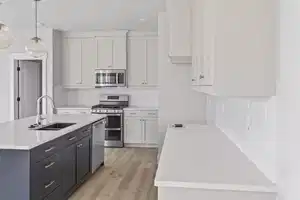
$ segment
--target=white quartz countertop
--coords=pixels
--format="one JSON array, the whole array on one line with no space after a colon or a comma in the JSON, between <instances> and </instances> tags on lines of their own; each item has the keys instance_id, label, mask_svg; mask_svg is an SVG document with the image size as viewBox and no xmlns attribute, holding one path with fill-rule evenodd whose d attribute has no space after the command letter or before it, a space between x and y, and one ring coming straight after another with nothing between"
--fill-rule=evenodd
<instances>
[{"instance_id":1,"label":"white quartz countertop","mask_svg":"<svg viewBox=\"0 0 300 200\"><path fill-rule=\"evenodd\" d=\"M130 106L123 109L126 111L127 109L129 111L134 110L147 111L151 111L153 110L157 111L159 109L156 107L144 107L134 106Z\"/></svg>"},{"instance_id":2,"label":"white quartz countertop","mask_svg":"<svg viewBox=\"0 0 300 200\"><path fill-rule=\"evenodd\" d=\"M166 135L155 180L155 185L159 187L170 187L219 190L244 191L261 192L276 192L276 185L271 182L256 166L256 165L247 158L234 143L230 141L226 135L217 128L213 127L197 125L189 125L185 128L179 129L169 128Z\"/></svg>"},{"instance_id":3,"label":"white quartz countertop","mask_svg":"<svg viewBox=\"0 0 300 200\"><path fill-rule=\"evenodd\" d=\"M64 123L76 123L75 125L62 129L58 131L43 131L31 130L28 128L30 125L35 124L35 117L31 117L19 120L12 121L4 123L0 123L0 150L9 150L7 149L14 150L29 150L40 145L57 138L73 131L100 120L106 117L106 115L99 115L83 114L78 115L55 115L47 116L47 123L53 123L57 122Z\"/></svg>"}]
</instances>

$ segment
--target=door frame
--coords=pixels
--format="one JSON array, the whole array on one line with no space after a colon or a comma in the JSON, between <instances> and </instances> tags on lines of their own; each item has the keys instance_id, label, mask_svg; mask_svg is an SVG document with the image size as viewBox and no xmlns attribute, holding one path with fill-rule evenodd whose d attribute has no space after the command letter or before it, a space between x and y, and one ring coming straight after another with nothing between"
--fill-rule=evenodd
<instances>
[{"instance_id":1,"label":"door frame","mask_svg":"<svg viewBox=\"0 0 300 200\"><path fill-rule=\"evenodd\" d=\"M15 97L16 75L15 65L15 61L30 60L36 61L37 60L42 61L42 95L46 95L47 93L47 60L48 56L46 53L43 57L39 58L36 58L31 56L26 53L12 53L11 56L10 76L10 120L15 120L16 118L16 113L17 105ZM43 114L47 113L47 104L45 100L43 103ZM53 96L52 94L51 97Z\"/></svg>"}]
</instances>

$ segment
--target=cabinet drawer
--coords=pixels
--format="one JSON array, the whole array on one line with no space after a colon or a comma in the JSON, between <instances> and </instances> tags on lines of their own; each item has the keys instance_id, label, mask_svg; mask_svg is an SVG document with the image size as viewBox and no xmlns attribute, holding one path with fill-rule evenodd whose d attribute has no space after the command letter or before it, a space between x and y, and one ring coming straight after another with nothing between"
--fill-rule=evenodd
<instances>
[{"instance_id":1,"label":"cabinet drawer","mask_svg":"<svg viewBox=\"0 0 300 200\"><path fill-rule=\"evenodd\" d=\"M62 145L63 145L63 141L62 140L58 138L58 139L48 142L31 150L31 157L33 162L37 162L42 160L52 155L61 149Z\"/></svg>"},{"instance_id":2,"label":"cabinet drawer","mask_svg":"<svg viewBox=\"0 0 300 200\"><path fill-rule=\"evenodd\" d=\"M141 111L141 116L148 118L157 118L158 116L158 112L156 111Z\"/></svg>"},{"instance_id":3,"label":"cabinet drawer","mask_svg":"<svg viewBox=\"0 0 300 200\"><path fill-rule=\"evenodd\" d=\"M125 111L125 118L126 116L129 117L140 117L140 111Z\"/></svg>"},{"instance_id":4,"label":"cabinet drawer","mask_svg":"<svg viewBox=\"0 0 300 200\"><path fill-rule=\"evenodd\" d=\"M62 145L67 146L68 146L74 143L75 143L80 140L81 137L78 131L74 131L64 136L63 137L63 142L64 144Z\"/></svg>"},{"instance_id":5,"label":"cabinet drawer","mask_svg":"<svg viewBox=\"0 0 300 200\"><path fill-rule=\"evenodd\" d=\"M32 164L31 171L31 193L32 199L39 199L44 197L51 193L56 188L61 185L61 159L60 155L56 154L54 154L54 155L41 161L37 163Z\"/></svg>"},{"instance_id":6,"label":"cabinet drawer","mask_svg":"<svg viewBox=\"0 0 300 200\"><path fill-rule=\"evenodd\" d=\"M44 200L61 200L62 198L62 189L63 188L59 187L57 188L56 188L53 192L43 199Z\"/></svg>"}]
</instances>

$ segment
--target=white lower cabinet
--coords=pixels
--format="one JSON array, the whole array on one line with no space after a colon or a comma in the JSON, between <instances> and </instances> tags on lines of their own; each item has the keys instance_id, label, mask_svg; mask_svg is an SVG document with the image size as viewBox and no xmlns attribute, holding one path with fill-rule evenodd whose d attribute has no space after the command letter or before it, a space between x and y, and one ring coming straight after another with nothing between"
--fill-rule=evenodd
<instances>
[{"instance_id":1,"label":"white lower cabinet","mask_svg":"<svg viewBox=\"0 0 300 200\"><path fill-rule=\"evenodd\" d=\"M144 142L147 144L157 144L158 142L158 123L157 119L145 119L143 120L144 130Z\"/></svg>"},{"instance_id":2,"label":"white lower cabinet","mask_svg":"<svg viewBox=\"0 0 300 200\"><path fill-rule=\"evenodd\" d=\"M139 144L143 143L143 125L141 119L137 118L127 118L125 121L125 143L135 144Z\"/></svg>"},{"instance_id":3,"label":"white lower cabinet","mask_svg":"<svg viewBox=\"0 0 300 200\"><path fill-rule=\"evenodd\" d=\"M154 111L146 111L148 112L142 111L125 111L124 135L124 139L125 145L129 146L144 147L156 147L158 143L158 125L157 114L152 114L158 112Z\"/></svg>"},{"instance_id":4,"label":"white lower cabinet","mask_svg":"<svg viewBox=\"0 0 300 200\"><path fill-rule=\"evenodd\" d=\"M57 114L90 114L91 112L90 108L57 108Z\"/></svg>"}]
</instances>

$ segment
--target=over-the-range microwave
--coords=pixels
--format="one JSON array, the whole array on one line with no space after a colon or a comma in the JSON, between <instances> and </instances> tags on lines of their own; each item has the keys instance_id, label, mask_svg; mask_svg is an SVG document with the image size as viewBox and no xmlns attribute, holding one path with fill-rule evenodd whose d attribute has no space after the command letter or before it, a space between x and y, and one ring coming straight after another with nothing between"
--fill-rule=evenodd
<instances>
[{"instance_id":1,"label":"over-the-range microwave","mask_svg":"<svg viewBox=\"0 0 300 200\"><path fill-rule=\"evenodd\" d=\"M126 87L126 70L110 70L96 69L95 72L95 86L96 88L111 87Z\"/></svg>"}]
</instances>

